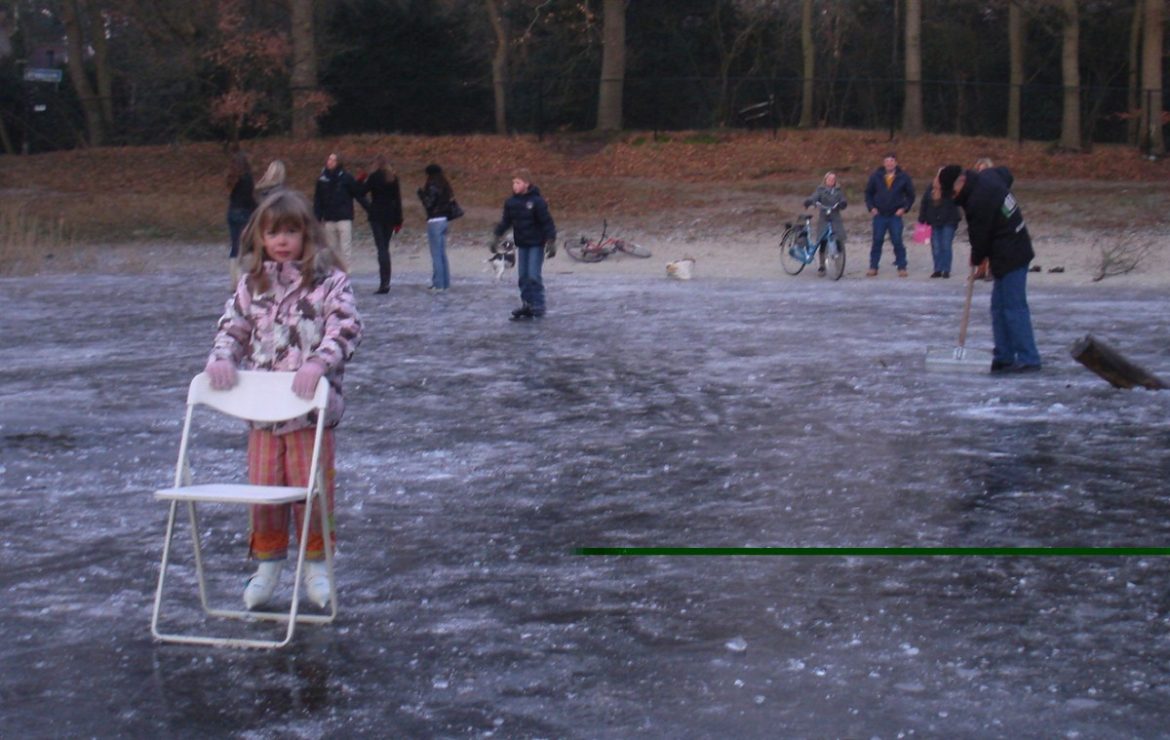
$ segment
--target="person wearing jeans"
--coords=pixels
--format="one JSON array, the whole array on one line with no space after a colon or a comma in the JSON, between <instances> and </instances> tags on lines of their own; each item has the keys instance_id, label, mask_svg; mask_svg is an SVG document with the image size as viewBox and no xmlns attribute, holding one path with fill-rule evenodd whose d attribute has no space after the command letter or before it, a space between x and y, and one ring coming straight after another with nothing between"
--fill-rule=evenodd
<instances>
[{"instance_id":1,"label":"person wearing jeans","mask_svg":"<svg viewBox=\"0 0 1170 740\"><path fill-rule=\"evenodd\" d=\"M1029 234L1020 209L1010 189L1014 179L1006 167L990 167L981 171L969 170L965 172L957 165L948 165L939 171L938 178L943 192L954 192L954 201L962 208L966 218L971 249L970 262L974 269L973 279L983 279L989 272L995 278L990 307L994 344L991 372L1027 372L1041 370L1041 358L1036 346L1026 294L1027 271L1034 254Z\"/></svg>"},{"instance_id":2,"label":"person wearing jeans","mask_svg":"<svg viewBox=\"0 0 1170 740\"><path fill-rule=\"evenodd\" d=\"M990 307L994 343L993 366L994 371L1022 372L1041 368L1041 360L1035 342L1028 303L1026 297L1026 284L1028 269L1025 265L995 278L991 294Z\"/></svg>"},{"instance_id":3,"label":"person wearing jeans","mask_svg":"<svg viewBox=\"0 0 1170 740\"><path fill-rule=\"evenodd\" d=\"M444 215L428 219L427 226L428 245L432 262L432 278L430 290L435 291L444 291L450 288L450 275L448 258L446 252L446 240L449 224L448 220Z\"/></svg>"},{"instance_id":4,"label":"person wearing jeans","mask_svg":"<svg viewBox=\"0 0 1170 740\"><path fill-rule=\"evenodd\" d=\"M546 309L545 294L541 272L547 249L549 257L555 256L556 228L547 203L533 182L530 171L522 168L515 171L512 178L512 195L505 201L501 222L495 227L491 246L493 250L499 238L511 228L517 253L518 281L522 306L512 311L512 320L524 320L544 316Z\"/></svg>"},{"instance_id":5,"label":"person wearing jeans","mask_svg":"<svg viewBox=\"0 0 1170 740\"><path fill-rule=\"evenodd\" d=\"M427 226L428 243L432 262L432 281L429 291L434 292L444 292L450 288L449 264L446 252L446 241L452 202L455 197L451 186L439 165L433 163L426 166L425 173L427 177L423 187L416 190L428 217Z\"/></svg>"},{"instance_id":6,"label":"person wearing jeans","mask_svg":"<svg viewBox=\"0 0 1170 740\"><path fill-rule=\"evenodd\" d=\"M953 241L957 226L961 219L959 208L949 193L943 193L937 172L930 189L922 199L917 223L928 224L931 228L931 243L933 263L931 278L949 278L953 259Z\"/></svg>"},{"instance_id":7,"label":"person wearing jeans","mask_svg":"<svg viewBox=\"0 0 1170 740\"><path fill-rule=\"evenodd\" d=\"M871 248L869 269L866 274L869 278L877 275L885 236L888 231L894 252L895 264L900 277L907 277L907 259L903 239L903 215L910 210L916 198L911 177L898 166L896 155L891 152L886 155L881 166L873 172L867 182L865 193L866 208L873 217L873 239Z\"/></svg>"}]
</instances>

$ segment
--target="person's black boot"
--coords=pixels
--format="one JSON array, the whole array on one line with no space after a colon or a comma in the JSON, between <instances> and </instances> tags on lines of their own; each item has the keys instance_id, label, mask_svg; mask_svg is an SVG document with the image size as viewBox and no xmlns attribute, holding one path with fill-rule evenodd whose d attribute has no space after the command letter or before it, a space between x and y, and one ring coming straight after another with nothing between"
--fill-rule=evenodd
<instances>
[{"instance_id":1,"label":"person's black boot","mask_svg":"<svg viewBox=\"0 0 1170 740\"><path fill-rule=\"evenodd\" d=\"M379 269L380 276L379 287L375 292L377 294L384 294L388 293L390 289L391 273L391 269L388 264L384 265L379 264Z\"/></svg>"},{"instance_id":2,"label":"person's black boot","mask_svg":"<svg viewBox=\"0 0 1170 740\"><path fill-rule=\"evenodd\" d=\"M520 307L512 311L510 320L516 321L521 320L525 320L534 318L534 314L531 307L527 304L525 304Z\"/></svg>"}]
</instances>

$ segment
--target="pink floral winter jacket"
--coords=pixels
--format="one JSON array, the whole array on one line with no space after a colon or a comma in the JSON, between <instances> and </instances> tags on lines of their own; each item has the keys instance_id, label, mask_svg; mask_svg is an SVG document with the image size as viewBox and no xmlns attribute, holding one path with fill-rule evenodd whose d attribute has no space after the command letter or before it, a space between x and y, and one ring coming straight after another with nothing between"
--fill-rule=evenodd
<instances>
[{"instance_id":1,"label":"pink floral winter jacket","mask_svg":"<svg viewBox=\"0 0 1170 740\"><path fill-rule=\"evenodd\" d=\"M242 370L296 371L310 357L325 363L330 392L327 425L332 428L339 423L344 412L342 385L345 364L360 343L362 327L347 273L332 266L332 260L319 253L315 268L319 276L311 290L302 288L301 262L280 263L267 261L262 265L269 278L269 289L261 294L252 294L247 277L240 281L219 322L211 359L230 359ZM281 434L315 425L315 417L310 416L277 424L272 430Z\"/></svg>"}]
</instances>

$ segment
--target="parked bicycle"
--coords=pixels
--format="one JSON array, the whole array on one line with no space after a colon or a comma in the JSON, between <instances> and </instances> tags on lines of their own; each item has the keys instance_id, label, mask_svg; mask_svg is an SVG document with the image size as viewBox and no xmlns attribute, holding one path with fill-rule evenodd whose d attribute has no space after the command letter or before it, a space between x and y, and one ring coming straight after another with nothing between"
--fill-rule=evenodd
<instances>
[{"instance_id":1,"label":"parked bicycle","mask_svg":"<svg viewBox=\"0 0 1170 740\"><path fill-rule=\"evenodd\" d=\"M818 252L823 251L826 274L834 280L839 280L844 274L846 257L844 247L834 235L831 216L837 205L829 207L819 206L824 216L825 228L820 237L814 243L810 238L812 234L811 224L812 214L802 214L800 223L786 223L786 229L780 240L781 260L784 271L791 275L797 275L817 258Z\"/></svg>"},{"instance_id":2,"label":"parked bicycle","mask_svg":"<svg viewBox=\"0 0 1170 740\"><path fill-rule=\"evenodd\" d=\"M630 256L641 258L648 258L652 256L651 251L635 243L622 239L607 236L608 223L603 219L603 227L600 237L593 239L582 235L577 239L569 239L564 242L564 250L575 260L588 263L600 262L612 254L619 251Z\"/></svg>"}]
</instances>

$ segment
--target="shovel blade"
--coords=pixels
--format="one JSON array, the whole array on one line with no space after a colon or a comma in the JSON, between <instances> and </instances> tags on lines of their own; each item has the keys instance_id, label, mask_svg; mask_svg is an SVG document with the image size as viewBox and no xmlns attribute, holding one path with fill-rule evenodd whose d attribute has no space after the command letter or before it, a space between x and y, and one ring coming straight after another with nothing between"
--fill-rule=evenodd
<instances>
[{"instance_id":1,"label":"shovel blade","mask_svg":"<svg viewBox=\"0 0 1170 740\"><path fill-rule=\"evenodd\" d=\"M990 352L962 347L955 347L947 350L928 350L926 357L926 369L933 371L974 373L989 373L991 364L992 356Z\"/></svg>"}]
</instances>

